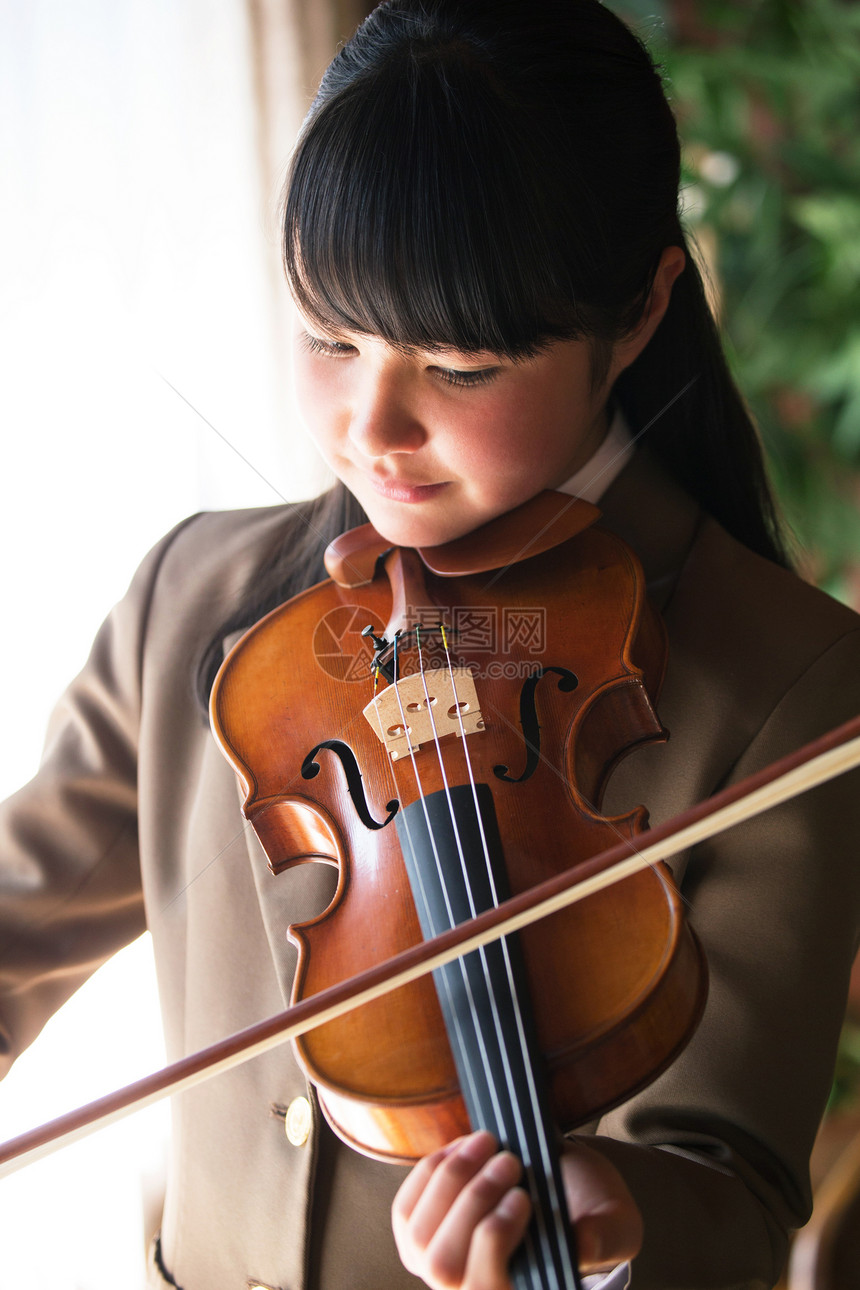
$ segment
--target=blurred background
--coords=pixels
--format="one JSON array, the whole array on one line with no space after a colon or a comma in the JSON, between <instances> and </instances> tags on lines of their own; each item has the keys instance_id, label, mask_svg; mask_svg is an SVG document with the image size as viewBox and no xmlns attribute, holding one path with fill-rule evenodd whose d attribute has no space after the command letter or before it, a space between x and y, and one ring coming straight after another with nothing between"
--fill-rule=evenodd
<instances>
[{"instance_id":1,"label":"blurred background","mask_svg":"<svg viewBox=\"0 0 860 1290\"><path fill-rule=\"evenodd\" d=\"M370 6L355 0L0 0L0 444L0 588L2 592L0 792L8 794L35 771L48 710L83 660L95 629L151 543L187 514L203 508L265 505L318 492L325 478L292 413L276 204L293 139L323 66ZM860 610L860 10L848 0L613 0L662 63L685 145L684 211L709 273L735 371L759 422L804 575ZM156 1109L0 1185L0 1289L104 1290L141 1285L146 1229L156 1209L167 1113ZM0 1088L0 1134L4 1138L151 1070L161 1061L154 979L145 938L101 971L46 1030ZM860 1064L858 1029L848 1020L835 1093L834 1122L855 1112Z\"/></svg>"},{"instance_id":2,"label":"blurred background","mask_svg":"<svg viewBox=\"0 0 860 1290\"><path fill-rule=\"evenodd\" d=\"M737 377L752 407L767 446L786 517L796 533L800 565L808 578L860 609L860 130L860 6L850 0L612 0L610 6L632 23L664 67L685 150L685 205L687 222L711 271L718 311Z\"/></svg>"}]
</instances>

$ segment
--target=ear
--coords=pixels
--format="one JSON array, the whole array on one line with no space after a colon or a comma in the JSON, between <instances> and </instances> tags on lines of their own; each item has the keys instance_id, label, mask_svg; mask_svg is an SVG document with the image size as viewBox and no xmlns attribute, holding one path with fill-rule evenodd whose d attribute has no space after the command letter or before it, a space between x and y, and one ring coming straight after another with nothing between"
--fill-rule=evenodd
<instances>
[{"instance_id":1,"label":"ear","mask_svg":"<svg viewBox=\"0 0 860 1290\"><path fill-rule=\"evenodd\" d=\"M680 247L672 246L663 249L643 315L633 331L619 340L614 346L610 374L611 383L641 354L651 339L664 316L669 304L674 283L685 267L686 255Z\"/></svg>"}]
</instances>

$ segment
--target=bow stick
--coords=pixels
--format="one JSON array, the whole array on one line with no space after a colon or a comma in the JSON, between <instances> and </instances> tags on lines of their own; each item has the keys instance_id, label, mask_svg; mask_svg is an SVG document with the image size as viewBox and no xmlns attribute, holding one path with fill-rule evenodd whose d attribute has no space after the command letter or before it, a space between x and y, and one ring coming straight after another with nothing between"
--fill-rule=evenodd
<instances>
[{"instance_id":1,"label":"bow stick","mask_svg":"<svg viewBox=\"0 0 860 1290\"><path fill-rule=\"evenodd\" d=\"M767 767L647 831L648 844L637 849L628 839L483 913L311 997L282 1012L95 1101L14 1138L0 1146L0 1179L161 1099L183 1091L425 975L459 957L545 917L639 871L752 818L860 765L860 717L856 717Z\"/></svg>"}]
</instances>

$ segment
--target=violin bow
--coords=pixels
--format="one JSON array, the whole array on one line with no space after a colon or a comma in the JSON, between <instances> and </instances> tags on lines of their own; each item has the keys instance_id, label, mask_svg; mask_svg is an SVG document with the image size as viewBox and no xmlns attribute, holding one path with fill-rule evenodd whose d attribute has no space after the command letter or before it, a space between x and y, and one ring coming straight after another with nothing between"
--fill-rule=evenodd
<instances>
[{"instance_id":1,"label":"violin bow","mask_svg":"<svg viewBox=\"0 0 860 1290\"><path fill-rule=\"evenodd\" d=\"M529 925L667 858L777 806L860 765L860 715L730 787L723 790L638 836L648 840L644 846L627 839L485 912L262 1021L90 1103L20 1135L0 1146L0 1179L48 1155L161 1099L184 1091L415 980L480 947Z\"/></svg>"}]
</instances>

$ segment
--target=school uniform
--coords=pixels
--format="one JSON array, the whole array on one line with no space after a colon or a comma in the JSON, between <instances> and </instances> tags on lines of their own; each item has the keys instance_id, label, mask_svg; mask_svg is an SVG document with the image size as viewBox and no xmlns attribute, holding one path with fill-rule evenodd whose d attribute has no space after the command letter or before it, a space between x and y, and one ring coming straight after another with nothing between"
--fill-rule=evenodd
<instances>
[{"instance_id":1,"label":"school uniform","mask_svg":"<svg viewBox=\"0 0 860 1290\"><path fill-rule=\"evenodd\" d=\"M96 640L91 659L54 713L40 775L3 807L0 830L0 1037L6 1066L33 1039L46 1019L101 962L149 926L153 935L169 1060L194 1051L284 1008L296 958L284 930L328 905L336 876L330 867L310 864L273 877L254 832L240 815L241 789L197 708L191 679L197 653L231 611L289 512L273 509L194 516L155 547ZM855 771L671 862L710 965L710 993L702 1022L682 1056L651 1086L599 1121L595 1144L622 1168L645 1216L645 1247L633 1266L634 1288L762 1290L776 1280L786 1253L786 1230L805 1221L810 1203L806 1161L827 1093L860 921L860 869L854 837L860 777ZM860 711L860 617L738 545L639 452L601 499L604 521L636 549L669 632L669 663L658 710L671 738L628 757L613 774L605 806L615 812L643 801L657 823ZM289 1290L395 1290L420 1284L400 1267L390 1233L389 1206L405 1170L361 1157L334 1139L288 1047L252 1061L176 1098L167 1196L160 1241L152 1256L151 1284L210 1290L258 1286Z\"/></svg>"}]
</instances>

